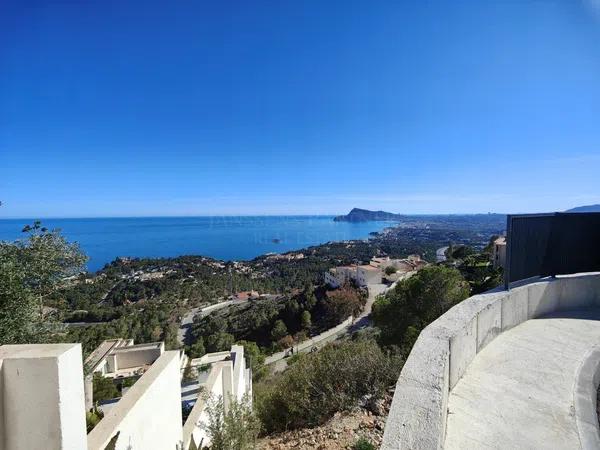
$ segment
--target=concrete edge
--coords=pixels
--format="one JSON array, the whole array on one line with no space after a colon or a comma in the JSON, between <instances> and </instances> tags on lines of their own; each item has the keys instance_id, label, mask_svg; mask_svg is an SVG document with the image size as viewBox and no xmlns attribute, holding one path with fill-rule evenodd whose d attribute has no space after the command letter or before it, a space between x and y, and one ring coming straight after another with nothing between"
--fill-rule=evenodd
<instances>
[{"instance_id":1,"label":"concrete edge","mask_svg":"<svg viewBox=\"0 0 600 450\"><path fill-rule=\"evenodd\" d=\"M573 393L574 401L575 416L581 447L584 450L600 449L600 428L598 420L597 407L597 392L600 381L600 346L591 348L579 367L575 377Z\"/></svg>"}]
</instances>

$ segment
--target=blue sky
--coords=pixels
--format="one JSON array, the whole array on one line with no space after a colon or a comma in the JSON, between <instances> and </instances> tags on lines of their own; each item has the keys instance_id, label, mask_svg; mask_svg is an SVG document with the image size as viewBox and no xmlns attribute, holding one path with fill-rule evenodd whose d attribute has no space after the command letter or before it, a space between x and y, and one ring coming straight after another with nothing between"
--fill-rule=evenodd
<instances>
[{"instance_id":1,"label":"blue sky","mask_svg":"<svg viewBox=\"0 0 600 450\"><path fill-rule=\"evenodd\" d=\"M135 2L122 0L78 2L1 2L0 7L0 202L0 217L85 217L96 216L344 213L354 206L408 213L527 212L559 210L600 200L600 0L318 1Z\"/></svg>"}]
</instances>

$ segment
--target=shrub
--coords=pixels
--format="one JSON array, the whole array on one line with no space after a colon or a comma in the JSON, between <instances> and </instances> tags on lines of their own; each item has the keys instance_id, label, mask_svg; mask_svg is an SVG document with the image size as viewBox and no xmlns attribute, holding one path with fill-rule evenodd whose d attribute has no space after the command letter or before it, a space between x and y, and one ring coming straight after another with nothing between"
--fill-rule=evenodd
<instances>
[{"instance_id":1,"label":"shrub","mask_svg":"<svg viewBox=\"0 0 600 450\"><path fill-rule=\"evenodd\" d=\"M385 274L387 275L391 275L397 272L397 270L396 268L392 266L389 266L385 268Z\"/></svg>"},{"instance_id":2,"label":"shrub","mask_svg":"<svg viewBox=\"0 0 600 450\"><path fill-rule=\"evenodd\" d=\"M93 397L95 402L117 398L120 394L112 379L103 377L100 373L93 373Z\"/></svg>"},{"instance_id":3,"label":"shrub","mask_svg":"<svg viewBox=\"0 0 600 450\"><path fill-rule=\"evenodd\" d=\"M277 320L275 323L271 332L271 337L273 341L278 341L285 337L287 334L288 336L288 330L285 324L282 320Z\"/></svg>"},{"instance_id":4,"label":"shrub","mask_svg":"<svg viewBox=\"0 0 600 450\"><path fill-rule=\"evenodd\" d=\"M376 448L367 438L363 437L360 437L352 447L352 450L376 450Z\"/></svg>"},{"instance_id":5,"label":"shrub","mask_svg":"<svg viewBox=\"0 0 600 450\"><path fill-rule=\"evenodd\" d=\"M207 403L208 407L207 410L209 418L206 430L211 442L210 450L247 450L255 448L258 435L260 431L260 423L253 411L248 398L245 395L240 402L230 397L229 405L226 412L222 397L214 398L209 398Z\"/></svg>"},{"instance_id":6,"label":"shrub","mask_svg":"<svg viewBox=\"0 0 600 450\"><path fill-rule=\"evenodd\" d=\"M328 419L336 412L350 409L356 405L361 398L376 399L383 395L387 387L395 382L401 369L401 360L397 357L384 354L376 342L370 339L362 339L357 341L329 344L318 352L301 356L284 372L255 385L256 400L255 406L265 429L270 432L317 425Z\"/></svg>"},{"instance_id":7,"label":"shrub","mask_svg":"<svg viewBox=\"0 0 600 450\"><path fill-rule=\"evenodd\" d=\"M95 407L89 411L86 411L86 425L87 433L91 432L93 429L100 421L104 416L103 412L96 407Z\"/></svg>"},{"instance_id":8,"label":"shrub","mask_svg":"<svg viewBox=\"0 0 600 450\"><path fill-rule=\"evenodd\" d=\"M387 293L385 297L378 298L373 307L372 317L375 325L381 330L380 340L383 345L401 345L404 350L409 352L412 345L421 330L451 307L466 298L470 294L468 285L457 269L440 266L431 266L422 269L415 275L398 283L395 289Z\"/></svg>"},{"instance_id":9,"label":"shrub","mask_svg":"<svg viewBox=\"0 0 600 450\"><path fill-rule=\"evenodd\" d=\"M325 304L326 314L327 320L332 324L337 324L341 322L351 315L358 316L364 307L366 302L366 296L362 293L350 285L344 285L338 289L327 292Z\"/></svg>"}]
</instances>

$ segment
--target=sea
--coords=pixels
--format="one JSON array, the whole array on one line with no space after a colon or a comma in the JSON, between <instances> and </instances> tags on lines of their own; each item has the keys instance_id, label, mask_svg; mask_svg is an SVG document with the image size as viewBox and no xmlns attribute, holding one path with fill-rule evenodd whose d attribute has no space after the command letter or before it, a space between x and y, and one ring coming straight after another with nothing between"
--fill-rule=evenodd
<instances>
[{"instance_id":1,"label":"sea","mask_svg":"<svg viewBox=\"0 0 600 450\"><path fill-rule=\"evenodd\" d=\"M78 242L89 258L87 266L89 271L97 271L117 257L173 257L183 255L201 255L223 260L248 260L267 253L282 253L328 242L370 238L368 233L380 231L389 226L389 222L365 222L361 223L335 222L332 216L208 216L200 217L90 218L42 219L42 225L50 229L59 229L68 240ZM34 219L0 219L0 241L11 241L24 238L23 227Z\"/></svg>"}]
</instances>

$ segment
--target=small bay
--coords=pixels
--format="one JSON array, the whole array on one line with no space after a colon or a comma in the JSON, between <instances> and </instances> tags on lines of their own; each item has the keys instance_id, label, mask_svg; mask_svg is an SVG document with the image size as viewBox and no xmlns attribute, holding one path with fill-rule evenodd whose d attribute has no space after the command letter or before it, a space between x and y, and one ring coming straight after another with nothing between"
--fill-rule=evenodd
<instances>
[{"instance_id":1,"label":"small bay","mask_svg":"<svg viewBox=\"0 0 600 450\"><path fill-rule=\"evenodd\" d=\"M88 269L94 272L119 256L136 257L173 257L183 255L201 255L224 260L247 260L266 253L281 253L327 242L369 238L369 232L380 231L391 222L365 222L361 223L333 222L333 216L204 216L200 217L149 217L127 218L82 218L42 219L42 225L50 229L59 228L68 240L78 242L89 257ZM0 219L0 240L10 241L25 237L21 231L24 225L32 223L34 219Z\"/></svg>"}]
</instances>

